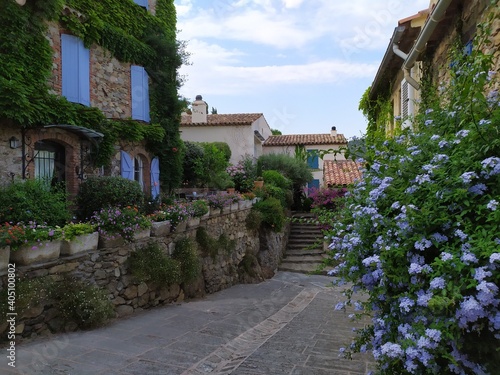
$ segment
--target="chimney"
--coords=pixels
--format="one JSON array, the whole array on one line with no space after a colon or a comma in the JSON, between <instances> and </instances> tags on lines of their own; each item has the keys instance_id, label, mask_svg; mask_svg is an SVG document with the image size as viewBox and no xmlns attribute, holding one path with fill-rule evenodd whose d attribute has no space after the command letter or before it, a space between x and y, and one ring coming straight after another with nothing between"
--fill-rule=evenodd
<instances>
[{"instance_id":1,"label":"chimney","mask_svg":"<svg viewBox=\"0 0 500 375\"><path fill-rule=\"evenodd\" d=\"M192 104L192 123L207 123L207 103L203 100L201 95L197 95L195 100Z\"/></svg>"},{"instance_id":2,"label":"chimney","mask_svg":"<svg viewBox=\"0 0 500 375\"><path fill-rule=\"evenodd\" d=\"M333 137L337 136L337 131L335 126L332 126L331 131L331 136Z\"/></svg>"}]
</instances>

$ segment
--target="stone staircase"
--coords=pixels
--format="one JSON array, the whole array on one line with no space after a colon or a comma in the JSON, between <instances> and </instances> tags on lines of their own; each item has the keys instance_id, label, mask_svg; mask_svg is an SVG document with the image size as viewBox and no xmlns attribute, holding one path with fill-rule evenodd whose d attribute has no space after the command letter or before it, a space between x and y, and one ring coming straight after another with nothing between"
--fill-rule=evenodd
<instances>
[{"instance_id":1,"label":"stone staircase","mask_svg":"<svg viewBox=\"0 0 500 375\"><path fill-rule=\"evenodd\" d=\"M307 223L291 222L290 234L287 249L283 259L279 267L280 271L307 273L316 272L326 256L323 247L323 237L321 229L318 225L311 223ZM315 219L314 214L306 213L297 213L291 216L295 218L300 217L310 219ZM322 271L321 273L327 273Z\"/></svg>"}]
</instances>

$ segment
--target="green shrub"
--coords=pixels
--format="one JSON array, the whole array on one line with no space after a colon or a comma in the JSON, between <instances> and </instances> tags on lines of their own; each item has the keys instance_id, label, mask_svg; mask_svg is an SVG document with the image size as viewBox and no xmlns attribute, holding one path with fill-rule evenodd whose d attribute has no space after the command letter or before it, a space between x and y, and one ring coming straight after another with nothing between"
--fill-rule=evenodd
<instances>
[{"instance_id":1,"label":"green shrub","mask_svg":"<svg viewBox=\"0 0 500 375\"><path fill-rule=\"evenodd\" d=\"M285 190L287 189L291 189L292 187L292 181L279 172L275 170L266 170L262 172L262 176L264 180L265 184L270 184Z\"/></svg>"},{"instance_id":2,"label":"green shrub","mask_svg":"<svg viewBox=\"0 0 500 375\"><path fill-rule=\"evenodd\" d=\"M199 177L195 170L195 164L197 160L202 160L204 156L204 149L200 143L184 141L185 147L185 153L183 161L183 179L184 183L188 186L198 186L199 182Z\"/></svg>"},{"instance_id":3,"label":"green shrub","mask_svg":"<svg viewBox=\"0 0 500 375\"><path fill-rule=\"evenodd\" d=\"M196 200L192 202L191 207L193 214L194 217L200 217L208 213L209 209L208 202L204 200Z\"/></svg>"},{"instance_id":4,"label":"green shrub","mask_svg":"<svg viewBox=\"0 0 500 375\"><path fill-rule=\"evenodd\" d=\"M34 221L40 224L45 223L50 226L64 226L71 218L71 214L68 208L67 198L67 194L62 186L50 187L40 181L34 180L25 180L27 181L17 182L0 187L0 223L9 222L13 223Z\"/></svg>"},{"instance_id":5,"label":"green shrub","mask_svg":"<svg viewBox=\"0 0 500 375\"><path fill-rule=\"evenodd\" d=\"M217 257L218 251L218 245L216 240L210 236L204 227L199 227L196 232L196 240L199 246L203 256L209 255L213 258Z\"/></svg>"},{"instance_id":6,"label":"green shrub","mask_svg":"<svg viewBox=\"0 0 500 375\"><path fill-rule=\"evenodd\" d=\"M288 207L287 194L287 190L285 190L279 187L272 185L266 185L265 187L264 185L265 199L271 198L269 197L275 198L279 200L283 208L287 208Z\"/></svg>"},{"instance_id":7,"label":"green shrub","mask_svg":"<svg viewBox=\"0 0 500 375\"><path fill-rule=\"evenodd\" d=\"M226 171L228 164L228 162L224 153L212 143L203 143L204 153L204 158L194 160L194 169L199 181L200 185L204 186L220 188L225 188L230 178Z\"/></svg>"},{"instance_id":8,"label":"green shrub","mask_svg":"<svg viewBox=\"0 0 500 375\"><path fill-rule=\"evenodd\" d=\"M85 282L74 279L66 279L55 284L51 291L51 297L55 299L55 305L65 320L71 321L77 323L79 327L84 328L98 327L114 316L114 312L113 305L109 299L107 291L96 286Z\"/></svg>"},{"instance_id":9,"label":"green shrub","mask_svg":"<svg viewBox=\"0 0 500 375\"><path fill-rule=\"evenodd\" d=\"M76 202L78 206L78 217L81 219L89 219L93 213L107 207L116 206L134 206L141 209L144 203L144 195L138 182L129 180L121 177L91 177L82 183L78 194L76 198Z\"/></svg>"},{"instance_id":10,"label":"green shrub","mask_svg":"<svg viewBox=\"0 0 500 375\"><path fill-rule=\"evenodd\" d=\"M246 254L245 254L242 260L238 266L242 271L252 277L256 276L255 268L259 265L257 258L253 255L248 253Z\"/></svg>"},{"instance_id":11,"label":"green shrub","mask_svg":"<svg viewBox=\"0 0 500 375\"><path fill-rule=\"evenodd\" d=\"M175 242L175 247L172 256L172 258L180 263L181 274L181 278L182 282L188 283L196 279L200 275L201 269L201 264L195 244L193 240L189 238L182 238Z\"/></svg>"},{"instance_id":12,"label":"green shrub","mask_svg":"<svg viewBox=\"0 0 500 375\"><path fill-rule=\"evenodd\" d=\"M50 277L39 277L41 278L29 279L23 279L21 280L17 279L15 287L16 291L16 295L15 306L16 312L20 317L26 311L41 304L48 294L48 290L53 282ZM0 291L0 315L5 316L9 311L7 288Z\"/></svg>"},{"instance_id":13,"label":"green shrub","mask_svg":"<svg viewBox=\"0 0 500 375\"><path fill-rule=\"evenodd\" d=\"M212 145L219 150L223 154L226 161L228 163L232 155L231 150L228 144L224 142L212 142L208 144L211 145Z\"/></svg>"},{"instance_id":14,"label":"green shrub","mask_svg":"<svg viewBox=\"0 0 500 375\"><path fill-rule=\"evenodd\" d=\"M181 265L179 261L164 254L157 243L150 242L145 246L137 249L136 251L132 253L129 259L129 267L134 278L143 282L151 282L167 286L182 282L181 273Z\"/></svg>"},{"instance_id":15,"label":"green shrub","mask_svg":"<svg viewBox=\"0 0 500 375\"><path fill-rule=\"evenodd\" d=\"M250 230L257 230L260 228L262 221L262 214L258 211L256 209L252 209L248 215L246 219L246 228Z\"/></svg>"},{"instance_id":16,"label":"green shrub","mask_svg":"<svg viewBox=\"0 0 500 375\"><path fill-rule=\"evenodd\" d=\"M285 216L283 208L279 200L275 198L271 197L267 199L259 202L254 205L254 209L258 210L262 216L262 221L265 225L271 229L276 232L280 232L283 228L285 221Z\"/></svg>"},{"instance_id":17,"label":"green shrub","mask_svg":"<svg viewBox=\"0 0 500 375\"><path fill-rule=\"evenodd\" d=\"M285 154L267 154L259 157L257 164L257 174L263 176L265 171L273 170L279 172L292 181L293 185L301 187L312 180L313 176L306 162Z\"/></svg>"},{"instance_id":18,"label":"green shrub","mask_svg":"<svg viewBox=\"0 0 500 375\"><path fill-rule=\"evenodd\" d=\"M219 250L223 250L227 255L231 254L234 250L236 246L236 241L228 238L226 234L222 233L218 239L211 237L208 233L204 227L198 227L196 234L196 241L199 246L203 256L210 255L214 259L219 254Z\"/></svg>"}]
</instances>

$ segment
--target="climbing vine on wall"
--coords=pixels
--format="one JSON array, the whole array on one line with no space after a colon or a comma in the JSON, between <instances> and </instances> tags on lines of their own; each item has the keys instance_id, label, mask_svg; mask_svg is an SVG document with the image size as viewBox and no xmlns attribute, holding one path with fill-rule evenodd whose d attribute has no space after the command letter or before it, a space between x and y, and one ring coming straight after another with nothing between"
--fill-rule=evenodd
<instances>
[{"instance_id":1,"label":"climbing vine on wall","mask_svg":"<svg viewBox=\"0 0 500 375\"><path fill-rule=\"evenodd\" d=\"M0 43L0 118L9 120L18 126L26 128L52 124L72 124L90 128L103 133L105 137L101 143L96 164L108 164L114 152L114 145L118 139L134 141L146 140L149 151L161 158L161 174L164 187L171 189L180 183L182 172L181 154L182 146L178 130L181 109L176 92L180 84L176 73L185 58L181 45L176 40L176 15L173 0L157 0L156 17L130 0L31 0L21 7L13 1L1 1L0 6L0 23L3 29ZM49 21L58 21L69 31L82 39L87 47L96 44L110 51L118 60L144 66L151 79L150 99L151 115L151 125L133 121L108 120L98 108L86 107L68 101L64 98L51 93L48 81L52 71L52 49L46 36Z\"/></svg>"}]
</instances>

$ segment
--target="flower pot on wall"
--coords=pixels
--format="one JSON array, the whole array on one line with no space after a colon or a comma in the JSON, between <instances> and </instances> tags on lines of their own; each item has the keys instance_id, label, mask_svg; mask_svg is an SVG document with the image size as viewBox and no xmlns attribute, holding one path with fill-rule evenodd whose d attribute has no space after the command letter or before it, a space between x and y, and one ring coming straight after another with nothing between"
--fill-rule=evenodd
<instances>
[{"instance_id":1,"label":"flower pot on wall","mask_svg":"<svg viewBox=\"0 0 500 375\"><path fill-rule=\"evenodd\" d=\"M0 275L2 275L8 268L9 261L10 257L10 246L0 247Z\"/></svg>"},{"instance_id":2,"label":"flower pot on wall","mask_svg":"<svg viewBox=\"0 0 500 375\"><path fill-rule=\"evenodd\" d=\"M193 217L187 221L187 228L191 228L198 227L200 223L200 218L198 217Z\"/></svg>"},{"instance_id":3,"label":"flower pot on wall","mask_svg":"<svg viewBox=\"0 0 500 375\"><path fill-rule=\"evenodd\" d=\"M151 228L144 228L146 229L141 229L134 233L134 240L139 240L147 238L149 238L151 233Z\"/></svg>"},{"instance_id":4,"label":"flower pot on wall","mask_svg":"<svg viewBox=\"0 0 500 375\"><path fill-rule=\"evenodd\" d=\"M186 230L187 228L187 221L181 221L183 222L179 222L172 231L178 233L178 232L182 232Z\"/></svg>"},{"instance_id":5,"label":"flower pot on wall","mask_svg":"<svg viewBox=\"0 0 500 375\"><path fill-rule=\"evenodd\" d=\"M227 188L226 190L228 191L226 192L230 194L235 193L235 188Z\"/></svg>"},{"instance_id":6,"label":"flower pot on wall","mask_svg":"<svg viewBox=\"0 0 500 375\"><path fill-rule=\"evenodd\" d=\"M229 205L227 205L223 207L222 210L222 214L227 214L231 212L231 206Z\"/></svg>"},{"instance_id":7,"label":"flower pot on wall","mask_svg":"<svg viewBox=\"0 0 500 375\"><path fill-rule=\"evenodd\" d=\"M237 201L236 203L232 203L230 206L231 208L231 212L234 212L239 210L239 204Z\"/></svg>"},{"instance_id":8,"label":"flower pot on wall","mask_svg":"<svg viewBox=\"0 0 500 375\"><path fill-rule=\"evenodd\" d=\"M114 248L125 245L125 241L122 236L121 236L117 234L113 236L106 236L100 235L99 238L98 244L98 248Z\"/></svg>"},{"instance_id":9,"label":"flower pot on wall","mask_svg":"<svg viewBox=\"0 0 500 375\"><path fill-rule=\"evenodd\" d=\"M258 180L254 181L254 188L262 188L264 184L264 181L263 181Z\"/></svg>"},{"instance_id":10,"label":"flower pot on wall","mask_svg":"<svg viewBox=\"0 0 500 375\"><path fill-rule=\"evenodd\" d=\"M210 216L217 216L221 214L221 209L219 208L210 207Z\"/></svg>"},{"instance_id":11,"label":"flower pot on wall","mask_svg":"<svg viewBox=\"0 0 500 375\"><path fill-rule=\"evenodd\" d=\"M96 250L98 245L99 237L99 232L94 232L94 233L79 235L70 241L63 240L61 247L61 255L72 255L87 251Z\"/></svg>"},{"instance_id":12,"label":"flower pot on wall","mask_svg":"<svg viewBox=\"0 0 500 375\"><path fill-rule=\"evenodd\" d=\"M171 225L170 221L163 221L159 222L154 222L152 223L151 234L152 237L163 237L169 234L170 233Z\"/></svg>"},{"instance_id":13,"label":"flower pot on wall","mask_svg":"<svg viewBox=\"0 0 500 375\"><path fill-rule=\"evenodd\" d=\"M55 240L53 241L46 242L39 246L35 244L28 244L20 246L19 248L11 252L10 258L10 262L15 263L21 266L47 262L55 260L59 258L61 250L62 240Z\"/></svg>"}]
</instances>

